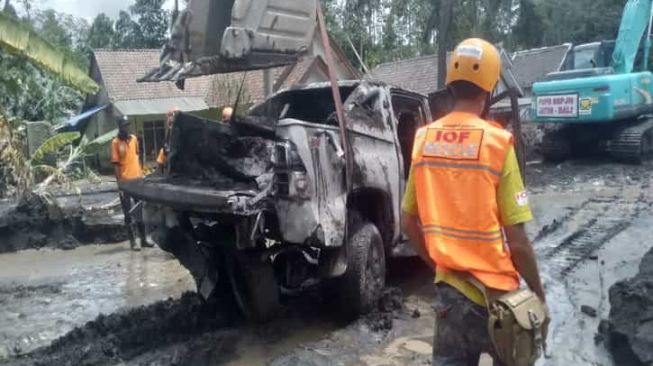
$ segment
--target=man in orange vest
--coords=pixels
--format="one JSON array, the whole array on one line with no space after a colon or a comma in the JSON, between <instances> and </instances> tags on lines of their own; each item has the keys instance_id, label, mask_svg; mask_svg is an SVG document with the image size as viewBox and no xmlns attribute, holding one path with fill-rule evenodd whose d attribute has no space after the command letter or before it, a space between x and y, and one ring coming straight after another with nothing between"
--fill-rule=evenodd
<instances>
[{"instance_id":1,"label":"man in orange vest","mask_svg":"<svg viewBox=\"0 0 653 366\"><path fill-rule=\"evenodd\" d=\"M433 352L433 365L478 365L481 353L495 354L487 331L488 311L483 293L478 286L483 286L487 293L495 294L518 289L521 276L533 292L546 303L534 252L527 236L524 226L532 217L518 164L511 133L481 118L500 77L501 63L498 51L492 44L480 39L467 39L457 46L451 58L446 83L456 100L453 112L417 131L412 156L412 165L402 207L404 230L418 253L436 271L436 327Z\"/></svg>"},{"instance_id":2,"label":"man in orange vest","mask_svg":"<svg viewBox=\"0 0 653 366\"><path fill-rule=\"evenodd\" d=\"M167 161L167 156L169 152L170 144L170 137L176 116L181 110L176 107L167 112L167 120L166 122L167 126L166 131L165 142L164 147L161 148L157 157L157 162L158 168L161 173L164 173L165 169L165 164Z\"/></svg>"},{"instance_id":3,"label":"man in orange vest","mask_svg":"<svg viewBox=\"0 0 653 366\"><path fill-rule=\"evenodd\" d=\"M112 141L111 152L111 161L114 166L114 171L118 183L143 177L142 169L139 157L139 146L137 137L129 133L129 122L127 117L118 117L117 121L119 129L118 134ZM136 201L124 192L120 191L119 194L131 247L135 251L140 251L141 247L136 242L134 238L132 220L130 212ZM145 228L142 222L137 224L139 232L141 246L146 247L154 246L147 241Z\"/></svg>"}]
</instances>

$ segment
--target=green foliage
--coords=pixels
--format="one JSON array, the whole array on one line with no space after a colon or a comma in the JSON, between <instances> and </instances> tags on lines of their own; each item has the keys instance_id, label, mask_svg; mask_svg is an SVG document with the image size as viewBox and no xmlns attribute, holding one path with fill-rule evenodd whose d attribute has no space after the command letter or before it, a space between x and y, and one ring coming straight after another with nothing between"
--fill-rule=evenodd
<instances>
[{"instance_id":1,"label":"green foliage","mask_svg":"<svg viewBox=\"0 0 653 366\"><path fill-rule=\"evenodd\" d=\"M445 40L445 48L449 49L462 40L469 37L481 37L496 43L502 42L508 50L525 49L571 42L577 44L607 39L612 39L616 37L622 13L626 0L455 0L453 12L447 15L452 20L450 32ZM436 45L440 13L440 0L327 0L323 2L330 32L352 60L356 60L350 41L368 66L372 67L379 63L434 53Z\"/></svg>"},{"instance_id":2,"label":"green foliage","mask_svg":"<svg viewBox=\"0 0 653 366\"><path fill-rule=\"evenodd\" d=\"M0 13L0 21L3 31L0 43L6 47L0 50L0 102L8 116L28 120L44 120L54 122L63 117L77 111L83 101L81 95L66 84L74 85L89 91L98 86L87 76L86 71L75 66L76 60L80 57L71 47L74 37L70 35L62 35L63 26L58 23L57 13L47 12L42 16L38 16L43 21L35 21L33 27L30 23L21 22L7 13ZM50 32L49 36L52 41L62 43L57 45L47 41L46 37L38 37L43 32ZM45 27L40 32L36 27ZM29 43L23 43L27 38Z\"/></svg>"},{"instance_id":3,"label":"green foliage","mask_svg":"<svg viewBox=\"0 0 653 366\"><path fill-rule=\"evenodd\" d=\"M572 1L554 0L535 0L536 15L543 23L542 39L544 44L559 44L564 42L583 43L607 39L615 39L617 34L623 10L627 0L576 0Z\"/></svg>"},{"instance_id":4,"label":"green foliage","mask_svg":"<svg viewBox=\"0 0 653 366\"><path fill-rule=\"evenodd\" d=\"M136 0L135 4L129 7L129 9L136 22L136 39L140 48L159 48L163 46L166 41L166 36L168 29L169 16L166 11L162 9L165 0Z\"/></svg>"},{"instance_id":5,"label":"green foliage","mask_svg":"<svg viewBox=\"0 0 653 366\"><path fill-rule=\"evenodd\" d=\"M138 42L140 37L137 23L133 21L129 13L125 11L120 11L119 16L115 23L115 30L111 46L114 48L138 48Z\"/></svg>"},{"instance_id":6,"label":"green foliage","mask_svg":"<svg viewBox=\"0 0 653 366\"><path fill-rule=\"evenodd\" d=\"M35 165L42 162L42 161L47 155L51 155L55 154L65 147L69 145L78 140L82 135L78 132L68 132L66 133L57 134L44 141L42 145L36 150L31 159L32 163L31 165Z\"/></svg>"},{"instance_id":7,"label":"green foliage","mask_svg":"<svg viewBox=\"0 0 653 366\"><path fill-rule=\"evenodd\" d=\"M90 28L87 40L87 46L91 49L96 49L110 47L112 41L115 36L113 20L103 13L97 15Z\"/></svg>"},{"instance_id":8,"label":"green foliage","mask_svg":"<svg viewBox=\"0 0 653 366\"><path fill-rule=\"evenodd\" d=\"M85 155L91 156L96 154L106 147L109 142L111 142L116 135L118 130L112 130L100 136L89 142L88 142L84 136L80 145Z\"/></svg>"},{"instance_id":9,"label":"green foliage","mask_svg":"<svg viewBox=\"0 0 653 366\"><path fill-rule=\"evenodd\" d=\"M23 143L24 139L18 127L19 123L15 118L10 118L4 115L0 108L0 197L4 197L9 194L14 193L21 195L31 187L32 183L32 176L28 161L24 154L25 148Z\"/></svg>"}]
</instances>

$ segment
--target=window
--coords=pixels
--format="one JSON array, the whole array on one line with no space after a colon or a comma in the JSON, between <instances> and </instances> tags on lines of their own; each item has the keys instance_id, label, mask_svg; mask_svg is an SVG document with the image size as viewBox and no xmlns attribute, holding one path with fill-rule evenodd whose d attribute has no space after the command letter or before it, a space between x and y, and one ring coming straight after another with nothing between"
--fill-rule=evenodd
<instances>
[{"instance_id":1,"label":"window","mask_svg":"<svg viewBox=\"0 0 653 366\"><path fill-rule=\"evenodd\" d=\"M144 122L143 127L143 142L142 147L144 155L144 159L146 163L156 161L159 150L164 146L165 140L165 122L161 120L157 121L152 121Z\"/></svg>"},{"instance_id":2,"label":"window","mask_svg":"<svg viewBox=\"0 0 653 366\"><path fill-rule=\"evenodd\" d=\"M595 58L597 48L586 48L584 49L576 50L574 56L575 57L574 68L575 70L595 68L597 66Z\"/></svg>"}]
</instances>

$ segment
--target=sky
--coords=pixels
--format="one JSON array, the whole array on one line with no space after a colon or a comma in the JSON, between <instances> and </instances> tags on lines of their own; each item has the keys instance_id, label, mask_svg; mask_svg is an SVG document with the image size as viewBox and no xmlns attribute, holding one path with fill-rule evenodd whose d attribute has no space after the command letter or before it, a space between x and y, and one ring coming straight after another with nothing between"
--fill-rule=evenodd
<instances>
[{"instance_id":1,"label":"sky","mask_svg":"<svg viewBox=\"0 0 653 366\"><path fill-rule=\"evenodd\" d=\"M76 17L85 18L90 21L97 15L103 12L113 19L116 19L120 10L126 10L135 0L36 0L37 8L44 9L51 8L58 12L68 13ZM166 8L171 10L174 5L174 0L166 0ZM15 1L17 7L19 7L18 3ZM180 5L184 2L181 0Z\"/></svg>"}]
</instances>

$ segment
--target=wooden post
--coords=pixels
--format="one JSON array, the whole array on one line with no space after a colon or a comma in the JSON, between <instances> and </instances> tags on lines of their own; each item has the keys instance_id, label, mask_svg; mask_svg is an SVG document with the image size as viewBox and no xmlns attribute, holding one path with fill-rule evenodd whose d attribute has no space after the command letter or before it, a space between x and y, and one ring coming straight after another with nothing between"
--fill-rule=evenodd
<instances>
[{"instance_id":1,"label":"wooden post","mask_svg":"<svg viewBox=\"0 0 653 366\"><path fill-rule=\"evenodd\" d=\"M438 59L438 89L443 89L445 86L445 82L447 70L447 54L449 42L449 32L451 23L451 19L453 16L453 10L454 4L453 0L439 0L439 23L437 35Z\"/></svg>"},{"instance_id":2,"label":"wooden post","mask_svg":"<svg viewBox=\"0 0 653 366\"><path fill-rule=\"evenodd\" d=\"M522 176L525 182L525 172L526 164L525 149L525 145L523 140L522 129L519 106L519 100L518 93L512 89L509 93L511 102L512 124L513 134L515 141L515 147L518 160Z\"/></svg>"}]
</instances>

